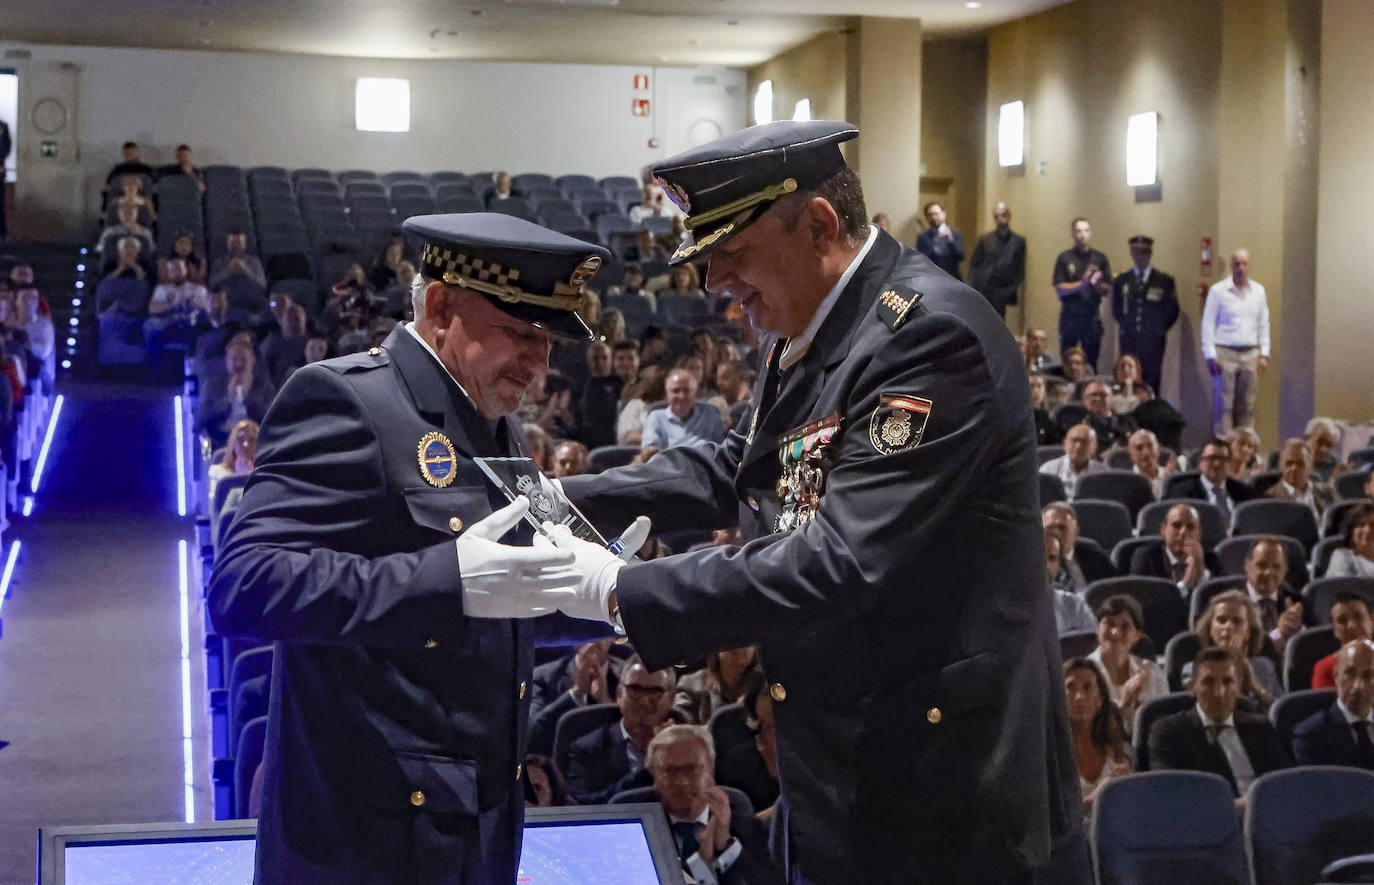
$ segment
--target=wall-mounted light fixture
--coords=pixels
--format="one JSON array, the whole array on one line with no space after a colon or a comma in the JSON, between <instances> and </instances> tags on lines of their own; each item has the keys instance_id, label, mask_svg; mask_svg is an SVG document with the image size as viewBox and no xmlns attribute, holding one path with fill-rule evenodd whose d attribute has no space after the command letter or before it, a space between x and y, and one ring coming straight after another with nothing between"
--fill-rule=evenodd
<instances>
[{"instance_id":1,"label":"wall-mounted light fixture","mask_svg":"<svg viewBox=\"0 0 1374 885\"><path fill-rule=\"evenodd\" d=\"M756 124L773 123L773 85L771 80L763 80L756 88L753 102L754 120Z\"/></svg>"},{"instance_id":2,"label":"wall-mounted light fixture","mask_svg":"<svg viewBox=\"0 0 1374 885\"><path fill-rule=\"evenodd\" d=\"M391 132L408 132L410 128L410 93L408 80L396 78L358 78L356 82L355 101L355 128L360 131Z\"/></svg>"},{"instance_id":3,"label":"wall-mounted light fixture","mask_svg":"<svg viewBox=\"0 0 1374 885\"><path fill-rule=\"evenodd\" d=\"M1128 121L1126 143L1126 169L1127 185L1131 187L1155 185L1157 177L1158 117L1157 112L1148 112L1129 116Z\"/></svg>"},{"instance_id":4,"label":"wall-mounted light fixture","mask_svg":"<svg viewBox=\"0 0 1374 885\"><path fill-rule=\"evenodd\" d=\"M809 98L802 98L795 103L792 121L808 121L812 120L811 104Z\"/></svg>"},{"instance_id":5,"label":"wall-mounted light fixture","mask_svg":"<svg viewBox=\"0 0 1374 885\"><path fill-rule=\"evenodd\" d=\"M1024 102L1018 100L1000 105L998 131L998 144L999 166L1004 167L1016 167L1024 164L1025 124Z\"/></svg>"}]
</instances>

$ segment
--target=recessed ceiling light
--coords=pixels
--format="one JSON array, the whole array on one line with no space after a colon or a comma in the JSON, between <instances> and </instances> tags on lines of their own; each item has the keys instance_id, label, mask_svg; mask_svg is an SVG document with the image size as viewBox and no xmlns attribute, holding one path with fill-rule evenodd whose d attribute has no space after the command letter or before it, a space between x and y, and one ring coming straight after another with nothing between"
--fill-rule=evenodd
<instances>
[{"instance_id":1,"label":"recessed ceiling light","mask_svg":"<svg viewBox=\"0 0 1374 885\"><path fill-rule=\"evenodd\" d=\"M970 2L965 2L964 6L968 9L976 9L981 8L982 4L981 2L973 2L973 0L970 0Z\"/></svg>"}]
</instances>

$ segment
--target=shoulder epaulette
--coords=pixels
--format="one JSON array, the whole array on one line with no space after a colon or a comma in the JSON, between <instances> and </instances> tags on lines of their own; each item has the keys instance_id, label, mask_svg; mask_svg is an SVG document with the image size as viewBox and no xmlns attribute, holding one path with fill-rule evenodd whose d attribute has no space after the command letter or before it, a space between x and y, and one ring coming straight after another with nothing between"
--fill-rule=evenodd
<instances>
[{"instance_id":1,"label":"shoulder epaulette","mask_svg":"<svg viewBox=\"0 0 1374 885\"><path fill-rule=\"evenodd\" d=\"M348 354L325 361L326 365L338 372L348 372L372 369L388 365L390 361L388 352L384 348L373 347L368 350Z\"/></svg>"},{"instance_id":2,"label":"shoulder epaulette","mask_svg":"<svg viewBox=\"0 0 1374 885\"><path fill-rule=\"evenodd\" d=\"M886 289L878 296L876 310L879 317L895 331L905 320L909 312L922 298L922 293L901 285L895 285Z\"/></svg>"}]
</instances>

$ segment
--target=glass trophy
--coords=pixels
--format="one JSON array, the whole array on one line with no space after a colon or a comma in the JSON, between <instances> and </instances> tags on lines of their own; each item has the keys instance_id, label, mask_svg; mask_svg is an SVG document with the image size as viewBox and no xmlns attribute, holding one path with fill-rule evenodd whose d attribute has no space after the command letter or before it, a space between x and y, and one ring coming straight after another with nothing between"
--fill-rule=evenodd
<instances>
[{"instance_id":1,"label":"glass trophy","mask_svg":"<svg viewBox=\"0 0 1374 885\"><path fill-rule=\"evenodd\" d=\"M610 544L592 524L561 491L558 486L544 475L532 459L520 457L474 458L476 464L509 501L513 501L523 494L530 500L530 508L525 518L539 533L553 541L543 526L544 521L564 525L578 538L606 547L619 556L623 549L620 538Z\"/></svg>"}]
</instances>

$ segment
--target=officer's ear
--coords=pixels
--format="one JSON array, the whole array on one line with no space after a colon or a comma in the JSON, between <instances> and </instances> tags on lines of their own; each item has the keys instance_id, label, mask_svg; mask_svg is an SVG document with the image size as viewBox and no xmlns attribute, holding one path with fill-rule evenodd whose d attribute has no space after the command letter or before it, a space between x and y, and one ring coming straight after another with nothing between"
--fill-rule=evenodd
<instances>
[{"instance_id":1,"label":"officer's ear","mask_svg":"<svg viewBox=\"0 0 1374 885\"><path fill-rule=\"evenodd\" d=\"M809 199L804 207L800 221L810 235L813 246L817 253L822 255L828 252L841 239L840 230L840 220L836 211L831 203L823 197L816 196Z\"/></svg>"},{"instance_id":2,"label":"officer's ear","mask_svg":"<svg viewBox=\"0 0 1374 885\"><path fill-rule=\"evenodd\" d=\"M442 281L431 281L426 288L424 322L436 330L446 330L450 323L454 305L451 291Z\"/></svg>"}]
</instances>

